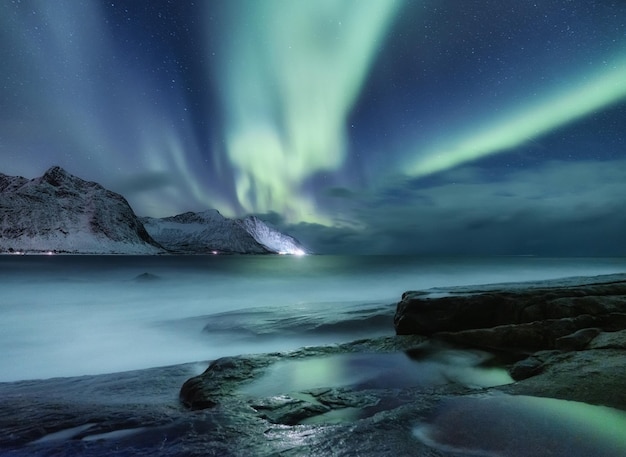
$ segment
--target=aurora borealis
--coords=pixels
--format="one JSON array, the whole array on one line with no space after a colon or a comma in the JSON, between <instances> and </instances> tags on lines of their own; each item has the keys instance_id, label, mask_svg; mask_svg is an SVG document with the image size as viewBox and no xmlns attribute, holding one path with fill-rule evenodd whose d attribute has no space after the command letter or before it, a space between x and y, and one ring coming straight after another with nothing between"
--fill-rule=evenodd
<instances>
[{"instance_id":1,"label":"aurora borealis","mask_svg":"<svg viewBox=\"0 0 626 457\"><path fill-rule=\"evenodd\" d=\"M318 252L375 253L575 255L626 255L626 200L626 3L615 1L550 0L539 2L512 0L381 0L261 1L17 0L0 3L0 173L35 177L54 164L125 195L139 215L161 216L216 207L226 216L256 214L301 239Z\"/></svg>"},{"instance_id":2,"label":"aurora borealis","mask_svg":"<svg viewBox=\"0 0 626 457\"><path fill-rule=\"evenodd\" d=\"M214 68L226 115L226 151L235 171L235 179L238 201L246 210L266 212L276 210L289 219L306 220L317 212L299 192L300 185L309 177L320 171L334 171L342 166L347 147L345 129L354 100L358 96L380 42L399 3L395 1L370 1L366 2L324 0L313 2L249 2L242 8L240 4L226 22L229 26L228 38L222 38L225 59Z\"/></svg>"}]
</instances>

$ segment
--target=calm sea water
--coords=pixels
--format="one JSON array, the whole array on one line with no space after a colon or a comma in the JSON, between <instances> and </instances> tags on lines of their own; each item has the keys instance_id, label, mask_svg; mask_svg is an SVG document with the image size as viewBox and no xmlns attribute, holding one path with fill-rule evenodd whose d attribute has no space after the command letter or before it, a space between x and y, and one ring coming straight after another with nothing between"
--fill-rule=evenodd
<instances>
[{"instance_id":1,"label":"calm sea water","mask_svg":"<svg viewBox=\"0 0 626 457\"><path fill-rule=\"evenodd\" d=\"M356 257L342 256L228 256L168 257L14 256L0 256L0 381L107 373L213 359L226 355L295 349L304 345L335 343L366 337L393 334L392 318L396 303L404 291L436 287L540 280L573 276L586 276L626 272L626 259L501 257L495 258L426 258L387 256Z\"/></svg>"}]
</instances>

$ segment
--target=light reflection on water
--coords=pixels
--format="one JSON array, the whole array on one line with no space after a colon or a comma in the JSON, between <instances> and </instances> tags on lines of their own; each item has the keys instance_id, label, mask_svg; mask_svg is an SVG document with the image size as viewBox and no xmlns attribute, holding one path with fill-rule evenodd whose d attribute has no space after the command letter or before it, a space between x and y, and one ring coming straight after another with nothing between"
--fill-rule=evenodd
<instances>
[{"instance_id":1,"label":"light reflection on water","mask_svg":"<svg viewBox=\"0 0 626 457\"><path fill-rule=\"evenodd\" d=\"M479 366L482 362L489 358L488 354L477 351L448 350L439 352L436 356L419 360L413 360L403 353L368 353L344 354L278 362L271 366L263 376L242 388L242 392L257 397L265 397L326 387L350 387L358 389L404 388L408 387L429 388L453 383L469 387L489 387L513 382L507 371L501 368Z\"/></svg>"},{"instance_id":2,"label":"light reflection on water","mask_svg":"<svg viewBox=\"0 0 626 457\"><path fill-rule=\"evenodd\" d=\"M626 453L626 412L606 407L549 398L498 395L481 397L456 397L443 402L432 418L414 429L414 435L425 444L441 450L464 454L491 457L517 457L540 456L565 457L623 457Z\"/></svg>"}]
</instances>

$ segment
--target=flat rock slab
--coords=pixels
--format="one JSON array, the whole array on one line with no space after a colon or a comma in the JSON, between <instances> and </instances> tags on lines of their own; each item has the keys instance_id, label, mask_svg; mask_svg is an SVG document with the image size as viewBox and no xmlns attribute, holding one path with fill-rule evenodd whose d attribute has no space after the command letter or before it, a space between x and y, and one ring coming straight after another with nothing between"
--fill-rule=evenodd
<instances>
[{"instance_id":1,"label":"flat rock slab","mask_svg":"<svg viewBox=\"0 0 626 457\"><path fill-rule=\"evenodd\" d=\"M406 292L398 304L394 322L396 333L402 335L410 334L431 335L440 332L456 332L473 329L491 328L504 325L528 323L538 321L589 316L626 315L626 281L622 280L603 283L583 284L568 286L529 287L524 289L518 285L512 288L486 291L478 289L437 298L433 298L421 292ZM626 323L626 318L619 323Z\"/></svg>"},{"instance_id":2,"label":"flat rock slab","mask_svg":"<svg viewBox=\"0 0 626 457\"><path fill-rule=\"evenodd\" d=\"M532 356L532 358L541 359L535 375L509 385L499 388L504 392L519 395L529 395L575 401L598 405L608 406L626 411L626 390L624 386L626 382L626 351L622 349L592 349L583 351L561 352L556 351ZM626 344L626 338L622 338L621 344Z\"/></svg>"},{"instance_id":3,"label":"flat rock slab","mask_svg":"<svg viewBox=\"0 0 626 457\"><path fill-rule=\"evenodd\" d=\"M626 328L626 280L621 276L612 275L607 277L579 278L578 283L563 285L561 281L527 285L517 284L506 287L490 286L486 288L451 290L444 296L436 296L423 292L406 292L397 306L394 322L396 333L400 335L414 334L432 336L460 345L531 353L536 351L553 349L570 350L583 350L600 331L618 331Z\"/></svg>"}]
</instances>

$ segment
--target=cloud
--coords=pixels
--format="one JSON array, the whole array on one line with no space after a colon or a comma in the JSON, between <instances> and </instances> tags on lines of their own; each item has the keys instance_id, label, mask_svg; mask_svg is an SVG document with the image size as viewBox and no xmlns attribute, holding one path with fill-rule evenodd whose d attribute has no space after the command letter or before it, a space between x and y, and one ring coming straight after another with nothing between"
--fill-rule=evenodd
<instances>
[{"instance_id":1,"label":"cloud","mask_svg":"<svg viewBox=\"0 0 626 457\"><path fill-rule=\"evenodd\" d=\"M319 252L378 254L510 255L601 256L626 255L626 243L622 240L626 229L626 160L569 162L551 161L538 168L498 175L497 180L489 179L476 170L462 170L440 178L436 184L421 188L415 180L398 178L397 182L375 193L363 195L354 216L362 225L362 229L348 228L330 228L311 224L286 227L298 234L303 242L310 241Z\"/></svg>"},{"instance_id":2,"label":"cloud","mask_svg":"<svg viewBox=\"0 0 626 457\"><path fill-rule=\"evenodd\" d=\"M351 199L355 197L355 193L351 190L347 188L343 187L333 187L326 190L325 194L330 197L337 198L347 199Z\"/></svg>"},{"instance_id":3,"label":"cloud","mask_svg":"<svg viewBox=\"0 0 626 457\"><path fill-rule=\"evenodd\" d=\"M150 173L143 173L135 174L119 181L114 186L119 193L129 196L136 193L141 193L158 189L170 186L174 184L174 180L170 173L164 172L152 172Z\"/></svg>"}]
</instances>

